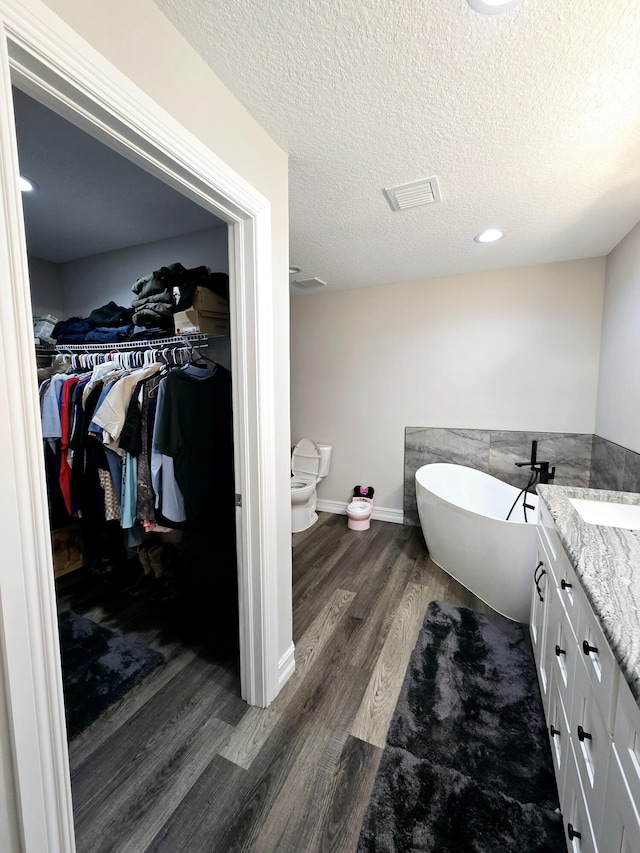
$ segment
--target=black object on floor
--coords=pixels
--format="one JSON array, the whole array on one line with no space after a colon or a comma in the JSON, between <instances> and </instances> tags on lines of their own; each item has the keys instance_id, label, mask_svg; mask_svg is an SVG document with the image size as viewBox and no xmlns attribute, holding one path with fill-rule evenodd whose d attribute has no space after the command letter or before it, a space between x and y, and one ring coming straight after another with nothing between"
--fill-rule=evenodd
<instances>
[{"instance_id":1,"label":"black object on floor","mask_svg":"<svg viewBox=\"0 0 640 853\"><path fill-rule=\"evenodd\" d=\"M112 631L72 611L66 611L58 615L63 677L63 684L68 736L70 740L95 721L102 712L122 697L156 667L165 662L164 655L134 639Z\"/></svg>"},{"instance_id":2,"label":"black object on floor","mask_svg":"<svg viewBox=\"0 0 640 853\"><path fill-rule=\"evenodd\" d=\"M359 840L358 853L400 853L404 851L423 851L427 853L522 853L564 853L566 847L541 700L527 626L499 616L486 616L472 610L432 601L413 652L390 729Z\"/></svg>"}]
</instances>

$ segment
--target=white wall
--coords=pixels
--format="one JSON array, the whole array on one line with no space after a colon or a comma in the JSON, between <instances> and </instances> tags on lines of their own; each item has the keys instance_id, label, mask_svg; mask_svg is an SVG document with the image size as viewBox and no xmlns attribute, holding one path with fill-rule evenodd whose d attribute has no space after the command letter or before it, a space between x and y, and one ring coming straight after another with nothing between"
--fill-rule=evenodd
<instances>
[{"instance_id":1,"label":"white wall","mask_svg":"<svg viewBox=\"0 0 640 853\"><path fill-rule=\"evenodd\" d=\"M332 471L319 487L319 498L345 502L359 482L375 486L377 506L402 509L404 427L417 426L580 432L591 433L594 427L605 260L593 259L404 283L340 292L305 294L293 298L291 313L292 436L295 441L304 435L333 444Z\"/></svg>"},{"instance_id":2,"label":"white wall","mask_svg":"<svg viewBox=\"0 0 640 853\"><path fill-rule=\"evenodd\" d=\"M595 434L636 452L640 452L640 222L607 257L600 368Z\"/></svg>"},{"instance_id":3,"label":"white wall","mask_svg":"<svg viewBox=\"0 0 640 853\"><path fill-rule=\"evenodd\" d=\"M290 506L289 470L290 466L288 227L288 158L162 14L152 0L53 0L45 0L45 4L149 96L270 201L272 220L273 332L275 369L274 408L276 442L277 484L277 524L275 532L280 570L277 594L279 610L279 649L281 656L289 649L292 635Z\"/></svg>"},{"instance_id":4,"label":"white wall","mask_svg":"<svg viewBox=\"0 0 640 853\"><path fill-rule=\"evenodd\" d=\"M161 267L177 262L188 268L204 265L217 272L228 272L227 223L193 233L100 254L58 265L63 291L65 318L72 316L88 317L92 310L112 301L129 308L135 296L130 288L137 279Z\"/></svg>"},{"instance_id":5,"label":"white wall","mask_svg":"<svg viewBox=\"0 0 640 853\"><path fill-rule=\"evenodd\" d=\"M28 259L32 309L34 315L43 314L51 314L58 319L64 318L64 302L59 265L31 256Z\"/></svg>"}]
</instances>

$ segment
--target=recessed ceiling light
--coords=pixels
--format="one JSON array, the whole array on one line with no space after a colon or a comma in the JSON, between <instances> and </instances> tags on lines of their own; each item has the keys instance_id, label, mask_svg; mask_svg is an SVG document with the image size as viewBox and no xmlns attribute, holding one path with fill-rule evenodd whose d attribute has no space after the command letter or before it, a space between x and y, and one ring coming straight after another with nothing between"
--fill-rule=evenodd
<instances>
[{"instance_id":1,"label":"recessed ceiling light","mask_svg":"<svg viewBox=\"0 0 640 853\"><path fill-rule=\"evenodd\" d=\"M504 232L495 228L488 228L478 234L474 238L475 242L482 243L489 243L497 241L504 237Z\"/></svg>"},{"instance_id":2,"label":"recessed ceiling light","mask_svg":"<svg viewBox=\"0 0 640 853\"><path fill-rule=\"evenodd\" d=\"M30 192L38 190L38 185L30 179L26 177L21 175L19 178L19 184L21 192Z\"/></svg>"},{"instance_id":3,"label":"recessed ceiling light","mask_svg":"<svg viewBox=\"0 0 640 853\"><path fill-rule=\"evenodd\" d=\"M470 6L476 11L485 14L496 14L507 10L519 4L522 0L468 0Z\"/></svg>"},{"instance_id":4,"label":"recessed ceiling light","mask_svg":"<svg viewBox=\"0 0 640 853\"><path fill-rule=\"evenodd\" d=\"M301 268L297 266L291 265L289 268L289 275L295 275L301 272Z\"/></svg>"}]
</instances>

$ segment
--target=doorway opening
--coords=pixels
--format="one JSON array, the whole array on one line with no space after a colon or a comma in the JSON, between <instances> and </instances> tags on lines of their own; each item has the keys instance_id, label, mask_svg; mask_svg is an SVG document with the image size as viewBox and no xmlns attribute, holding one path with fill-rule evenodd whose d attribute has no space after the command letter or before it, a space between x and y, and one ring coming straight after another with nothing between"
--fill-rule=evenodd
<instances>
[{"instance_id":1,"label":"doorway opening","mask_svg":"<svg viewBox=\"0 0 640 853\"><path fill-rule=\"evenodd\" d=\"M4 208L0 212L2 291L0 295L0 338L4 352L12 354L1 367L0 398L7 415L2 427L6 450L2 530L6 560L0 570L0 617L17 811L23 848L28 852L49 849L73 849L73 826L55 614L53 578L40 438L38 400L30 390L35 366L25 244L18 184L18 167L10 93L11 83L123 155L228 223L231 293L232 363L234 367L234 463L237 499L235 521L238 542L241 693L249 704L268 705L293 669L292 648L279 661L278 634L277 497L274 446L273 386L274 362L271 299L271 223L269 202L52 16L43 21L37 11L15 2L3 5L4 38L1 51L0 144Z\"/></svg>"},{"instance_id":2,"label":"doorway opening","mask_svg":"<svg viewBox=\"0 0 640 853\"><path fill-rule=\"evenodd\" d=\"M231 395L232 367L228 317L228 245L226 224L16 88L13 97L20 173L28 176L33 188L22 195L34 322L45 463L77 845L79 850L98 850L109 826L108 844L119 846L113 827L120 827L126 840L146 833L159 796L150 801L144 782L168 765L179 776L181 753L188 754L193 777L192 740L199 740L199 759L213 758L215 739L202 723L224 715L245 713L240 696ZM220 327L217 334L196 335L180 343L180 299L204 329ZM155 443L162 425L164 443L176 447L175 457L159 453ZM204 302L219 307L217 314L202 314L191 306ZM162 812L166 815L174 778L166 781Z\"/></svg>"}]
</instances>

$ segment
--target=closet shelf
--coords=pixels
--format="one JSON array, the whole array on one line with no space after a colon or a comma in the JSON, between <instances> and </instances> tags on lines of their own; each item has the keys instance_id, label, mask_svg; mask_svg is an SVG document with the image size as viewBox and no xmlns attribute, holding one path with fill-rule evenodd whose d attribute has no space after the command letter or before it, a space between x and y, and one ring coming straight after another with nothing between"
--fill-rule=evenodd
<instances>
[{"instance_id":1,"label":"closet shelf","mask_svg":"<svg viewBox=\"0 0 640 853\"><path fill-rule=\"evenodd\" d=\"M114 343L96 343L66 344L62 343L50 346L36 345L36 354L69 353L81 353L123 351L134 349L159 349L182 347L201 348L207 345L208 339L217 336L204 334L194 334L192 335L175 336L144 341L126 341Z\"/></svg>"}]
</instances>

